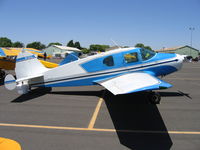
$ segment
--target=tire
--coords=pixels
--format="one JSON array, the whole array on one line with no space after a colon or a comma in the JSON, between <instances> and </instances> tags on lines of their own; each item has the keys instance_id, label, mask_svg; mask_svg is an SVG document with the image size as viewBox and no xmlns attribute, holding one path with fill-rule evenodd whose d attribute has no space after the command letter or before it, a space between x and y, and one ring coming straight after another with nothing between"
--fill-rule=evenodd
<instances>
[{"instance_id":1,"label":"tire","mask_svg":"<svg viewBox=\"0 0 200 150\"><path fill-rule=\"evenodd\" d=\"M159 93L155 92L153 92L149 94L149 99L152 104L160 104L161 97Z\"/></svg>"}]
</instances>

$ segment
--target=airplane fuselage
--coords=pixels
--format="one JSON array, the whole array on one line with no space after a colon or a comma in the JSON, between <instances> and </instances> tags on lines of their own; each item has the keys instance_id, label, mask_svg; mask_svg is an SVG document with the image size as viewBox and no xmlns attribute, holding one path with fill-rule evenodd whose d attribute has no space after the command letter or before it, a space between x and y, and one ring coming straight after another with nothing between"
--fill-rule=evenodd
<instances>
[{"instance_id":1,"label":"airplane fuselage","mask_svg":"<svg viewBox=\"0 0 200 150\"><path fill-rule=\"evenodd\" d=\"M96 85L99 81L104 80L110 79L114 77L128 73L137 72L146 72L154 76L163 76L174 72L180 69L182 65L183 58L177 54L173 54L157 53L141 48L125 48L119 49L102 53L75 61L44 72L43 78L43 82L34 83L30 86L58 87L71 86L79 86Z\"/></svg>"}]
</instances>

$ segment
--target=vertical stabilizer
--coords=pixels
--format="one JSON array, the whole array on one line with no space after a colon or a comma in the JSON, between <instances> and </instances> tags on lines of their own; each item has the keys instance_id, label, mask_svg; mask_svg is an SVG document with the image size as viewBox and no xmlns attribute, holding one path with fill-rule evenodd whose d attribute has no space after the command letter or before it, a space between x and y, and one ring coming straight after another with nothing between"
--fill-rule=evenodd
<instances>
[{"instance_id":1,"label":"vertical stabilizer","mask_svg":"<svg viewBox=\"0 0 200 150\"><path fill-rule=\"evenodd\" d=\"M24 51L22 51L17 57L16 61L16 65L15 70L17 79L24 78L32 76L37 76L42 74L48 70L48 69L44 67L36 57L36 56L31 53Z\"/></svg>"}]
</instances>

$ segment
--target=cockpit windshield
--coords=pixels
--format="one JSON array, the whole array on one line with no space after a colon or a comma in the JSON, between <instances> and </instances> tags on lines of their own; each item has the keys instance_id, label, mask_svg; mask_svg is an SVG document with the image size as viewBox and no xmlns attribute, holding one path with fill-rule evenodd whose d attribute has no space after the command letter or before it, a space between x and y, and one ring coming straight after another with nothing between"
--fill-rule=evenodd
<instances>
[{"instance_id":1,"label":"cockpit windshield","mask_svg":"<svg viewBox=\"0 0 200 150\"><path fill-rule=\"evenodd\" d=\"M152 51L153 50L143 49L144 48L140 49L142 58L142 60L147 60L153 57L154 55L155 57L156 52Z\"/></svg>"}]
</instances>

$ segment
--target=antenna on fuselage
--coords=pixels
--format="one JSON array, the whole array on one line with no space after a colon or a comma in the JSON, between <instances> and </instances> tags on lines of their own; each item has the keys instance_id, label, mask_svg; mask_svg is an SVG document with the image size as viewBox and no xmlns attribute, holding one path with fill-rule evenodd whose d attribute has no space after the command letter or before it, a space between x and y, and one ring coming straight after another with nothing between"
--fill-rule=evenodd
<instances>
[{"instance_id":1,"label":"antenna on fuselage","mask_svg":"<svg viewBox=\"0 0 200 150\"><path fill-rule=\"evenodd\" d=\"M121 48L113 39L109 39L113 42L114 45L121 49Z\"/></svg>"}]
</instances>

